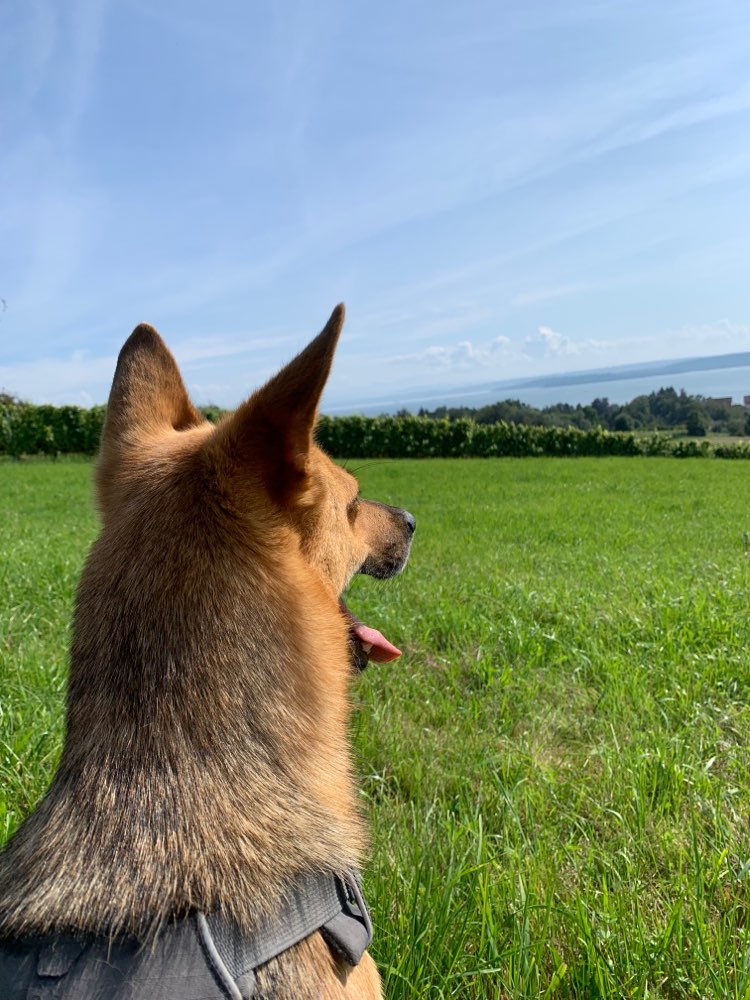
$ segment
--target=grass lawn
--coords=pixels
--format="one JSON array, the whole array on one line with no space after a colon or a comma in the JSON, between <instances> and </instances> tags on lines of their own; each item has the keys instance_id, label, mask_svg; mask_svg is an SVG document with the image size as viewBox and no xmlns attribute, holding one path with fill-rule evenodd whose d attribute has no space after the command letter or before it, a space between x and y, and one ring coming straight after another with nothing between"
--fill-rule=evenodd
<instances>
[{"instance_id":1,"label":"grass lawn","mask_svg":"<svg viewBox=\"0 0 750 1000\"><path fill-rule=\"evenodd\" d=\"M373 952L382 969L388 998L623 997L750 997L750 572L750 463L707 460L601 459L437 460L347 463L361 478L363 495L407 506L419 523L411 563L402 577L388 583L358 578L347 597L353 610L406 651L400 662L370 668L355 685L354 743L372 835L372 858L364 877L377 928ZM6 836L45 788L59 748L69 615L76 578L95 527L90 501L88 462L0 464L0 500L6 528L0 535L0 829Z\"/></svg>"}]
</instances>

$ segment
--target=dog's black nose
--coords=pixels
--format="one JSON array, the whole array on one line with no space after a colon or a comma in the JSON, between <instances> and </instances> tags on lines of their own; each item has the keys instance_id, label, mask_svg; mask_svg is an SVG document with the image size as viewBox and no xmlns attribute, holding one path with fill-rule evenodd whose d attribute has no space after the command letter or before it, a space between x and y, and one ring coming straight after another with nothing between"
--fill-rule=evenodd
<instances>
[{"instance_id":1,"label":"dog's black nose","mask_svg":"<svg viewBox=\"0 0 750 1000\"><path fill-rule=\"evenodd\" d=\"M416 521L413 515L407 511L403 511L403 515L410 534L414 534L416 527Z\"/></svg>"}]
</instances>

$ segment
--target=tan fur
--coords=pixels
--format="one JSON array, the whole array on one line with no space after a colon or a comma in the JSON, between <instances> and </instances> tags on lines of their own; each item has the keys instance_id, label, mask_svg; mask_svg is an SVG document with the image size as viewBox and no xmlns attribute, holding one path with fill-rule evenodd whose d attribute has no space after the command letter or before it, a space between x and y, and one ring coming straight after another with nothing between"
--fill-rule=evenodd
<instances>
[{"instance_id":1,"label":"tan fur","mask_svg":"<svg viewBox=\"0 0 750 1000\"><path fill-rule=\"evenodd\" d=\"M152 328L139 326L120 353L95 477L103 528L89 555L77 593L67 705L67 731L60 764L47 794L0 855L0 934L75 930L147 933L193 909L221 910L251 930L297 874L319 869L343 872L358 864L365 840L356 800L347 740L349 661L347 627L337 598L355 572L370 560L378 575L391 575L405 563L410 536L394 510L357 498L358 483L312 443L314 420L344 317L339 306L324 330L299 356L215 429L192 408L172 355ZM368 956L355 971L340 967L317 934L267 967L261 997L380 997L378 971Z\"/></svg>"},{"instance_id":2,"label":"tan fur","mask_svg":"<svg viewBox=\"0 0 750 1000\"><path fill-rule=\"evenodd\" d=\"M333 958L329 949L319 934L315 934L299 945L262 968L258 974L258 991L254 1000L353 1000L381 1000L382 996L379 973L372 958L366 952L357 968L353 968Z\"/></svg>"}]
</instances>

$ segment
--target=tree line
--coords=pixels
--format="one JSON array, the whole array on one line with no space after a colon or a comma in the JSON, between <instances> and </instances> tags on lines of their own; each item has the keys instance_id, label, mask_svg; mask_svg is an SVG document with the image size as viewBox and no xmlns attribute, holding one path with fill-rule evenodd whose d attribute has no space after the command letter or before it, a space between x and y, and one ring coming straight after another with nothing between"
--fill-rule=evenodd
<instances>
[{"instance_id":1,"label":"tree line","mask_svg":"<svg viewBox=\"0 0 750 1000\"><path fill-rule=\"evenodd\" d=\"M708 432L738 436L750 436L750 409L728 403L724 400L688 394L683 390L677 391L671 386L651 393L638 396L624 404L611 403L608 398L597 398L587 405L558 403L539 409L517 400L508 399L478 408L441 406L433 410L419 409L419 415L433 419L470 419L480 424L504 422L546 427L574 427L584 431L599 428L617 432L640 431L683 431L691 436L702 437Z\"/></svg>"}]
</instances>

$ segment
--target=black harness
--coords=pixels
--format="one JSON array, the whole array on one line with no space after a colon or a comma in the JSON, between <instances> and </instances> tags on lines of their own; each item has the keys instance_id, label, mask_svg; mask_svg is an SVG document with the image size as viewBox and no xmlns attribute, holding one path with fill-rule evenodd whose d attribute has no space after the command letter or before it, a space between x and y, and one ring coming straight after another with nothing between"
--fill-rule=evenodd
<instances>
[{"instance_id":1,"label":"black harness","mask_svg":"<svg viewBox=\"0 0 750 1000\"><path fill-rule=\"evenodd\" d=\"M164 928L152 942L144 944L131 937L112 939L105 934L84 936L62 935L0 941L0 999L5 1000L227 1000L252 1000L256 990L256 969L319 930L333 953L351 965L357 965L372 939L372 925L356 874L345 880L331 874L312 874L299 879L288 892L282 906L250 935L218 914L208 915L198 912Z\"/></svg>"}]
</instances>

